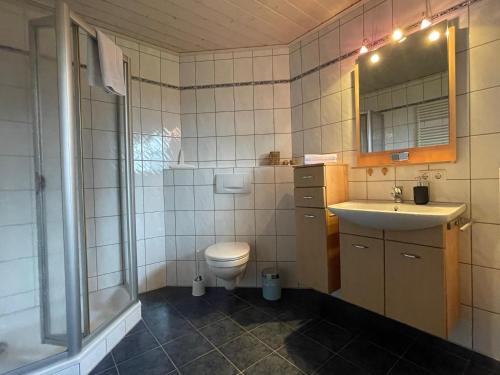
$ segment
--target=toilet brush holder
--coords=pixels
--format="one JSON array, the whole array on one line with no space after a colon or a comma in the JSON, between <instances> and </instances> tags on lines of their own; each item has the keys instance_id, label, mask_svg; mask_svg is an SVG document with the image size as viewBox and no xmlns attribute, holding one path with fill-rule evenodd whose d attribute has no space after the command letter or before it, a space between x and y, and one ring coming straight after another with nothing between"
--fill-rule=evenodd
<instances>
[{"instance_id":1,"label":"toilet brush holder","mask_svg":"<svg viewBox=\"0 0 500 375\"><path fill-rule=\"evenodd\" d=\"M192 289L192 295L195 296L201 296L205 294L205 288L204 281L201 275L197 275L193 280Z\"/></svg>"}]
</instances>

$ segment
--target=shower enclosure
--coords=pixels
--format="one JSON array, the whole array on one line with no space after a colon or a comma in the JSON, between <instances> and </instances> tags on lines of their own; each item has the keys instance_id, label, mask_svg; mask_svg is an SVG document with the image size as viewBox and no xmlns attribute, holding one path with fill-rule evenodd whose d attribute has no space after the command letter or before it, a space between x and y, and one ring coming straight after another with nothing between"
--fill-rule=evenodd
<instances>
[{"instance_id":1,"label":"shower enclosure","mask_svg":"<svg viewBox=\"0 0 500 375\"><path fill-rule=\"evenodd\" d=\"M120 97L108 94L101 88L88 86L86 76L86 47L89 38L95 38L95 30L70 11L64 3L57 1L54 8L34 5L29 1L0 0L0 74L0 249L0 373L23 373L76 354L110 323L137 300L137 290L131 124L129 95ZM130 72L128 58L124 57L127 91L130 92Z\"/></svg>"}]
</instances>

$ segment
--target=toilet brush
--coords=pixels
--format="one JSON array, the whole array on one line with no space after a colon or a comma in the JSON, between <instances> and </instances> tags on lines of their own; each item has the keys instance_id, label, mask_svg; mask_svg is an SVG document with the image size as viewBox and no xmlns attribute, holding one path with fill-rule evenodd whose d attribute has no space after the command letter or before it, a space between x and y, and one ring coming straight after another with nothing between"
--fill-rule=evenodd
<instances>
[{"instance_id":1,"label":"toilet brush","mask_svg":"<svg viewBox=\"0 0 500 375\"><path fill-rule=\"evenodd\" d=\"M200 273L199 270L199 265L197 259L197 251L195 251L195 257L196 275L193 280L192 287L192 295L195 296L201 296L205 294L205 287L203 278Z\"/></svg>"}]
</instances>

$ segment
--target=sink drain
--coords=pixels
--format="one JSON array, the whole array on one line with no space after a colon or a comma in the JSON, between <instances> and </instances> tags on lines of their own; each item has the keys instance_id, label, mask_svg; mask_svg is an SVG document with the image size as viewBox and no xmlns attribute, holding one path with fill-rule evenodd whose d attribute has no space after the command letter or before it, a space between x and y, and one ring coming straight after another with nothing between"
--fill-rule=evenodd
<instances>
[{"instance_id":1,"label":"sink drain","mask_svg":"<svg viewBox=\"0 0 500 375\"><path fill-rule=\"evenodd\" d=\"M8 345L6 342L0 342L0 354L2 354L7 349Z\"/></svg>"}]
</instances>

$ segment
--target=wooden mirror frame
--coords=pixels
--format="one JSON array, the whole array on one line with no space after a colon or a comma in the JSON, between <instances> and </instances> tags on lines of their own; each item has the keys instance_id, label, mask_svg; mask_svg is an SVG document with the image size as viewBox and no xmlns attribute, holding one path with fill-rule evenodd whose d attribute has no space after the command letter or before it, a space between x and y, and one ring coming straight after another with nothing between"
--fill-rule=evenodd
<instances>
[{"instance_id":1,"label":"wooden mirror frame","mask_svg":"<svg viewBox=\"0 0 500 375\"><path fill-rule=\"evenodd\" d=\"M355 82L355 104L356 126L356 139L357 167L371 167L387 165L404 165L449 162L456 162L456 156L456 79L455 56L455 26L448 26L448 41L447 45L448 49L449 103L449 143L445 145L441 145L422 147L416 147L377 152L361 152L360 98L359 69L358 63L355 64L354 74ZM392 155L402 152L409 152L408 160L400 161L393 161Z\"/></svg>"}]
</instances>

